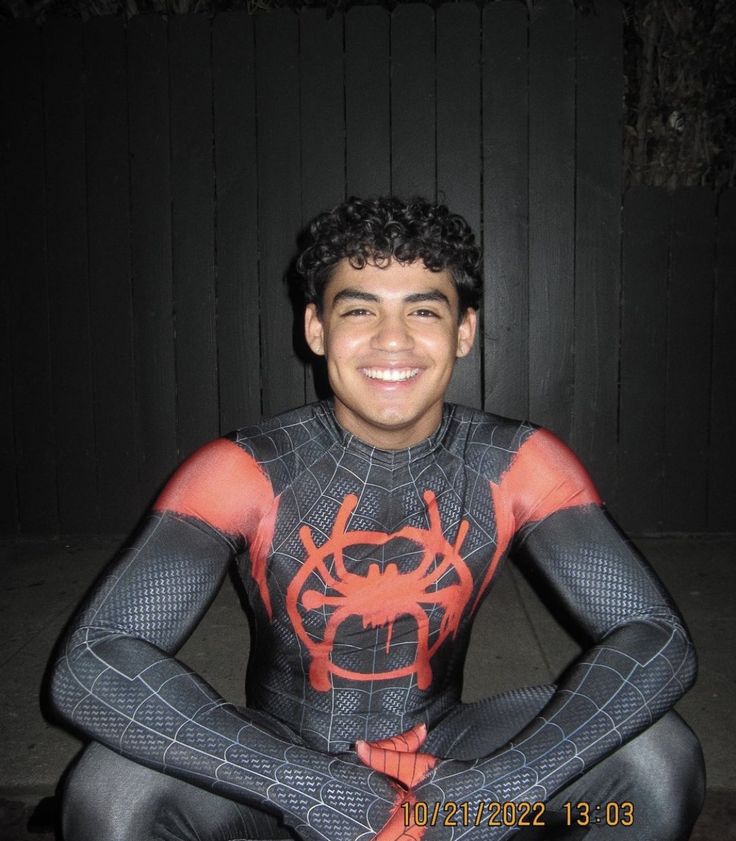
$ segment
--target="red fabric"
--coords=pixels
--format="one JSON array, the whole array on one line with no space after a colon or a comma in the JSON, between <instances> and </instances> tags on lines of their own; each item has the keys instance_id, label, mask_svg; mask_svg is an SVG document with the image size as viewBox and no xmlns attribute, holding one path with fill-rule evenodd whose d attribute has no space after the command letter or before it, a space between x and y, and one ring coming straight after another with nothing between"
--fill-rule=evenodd
<instances>
[{"instance_id":1,"label":"red fabric","mask_svg":"<svg viewBox=\"0 0 736 841\"><path fill-rule=\"evenodd\" d=\"M358 497L352 493L345 496L328 539L318 547L310 526L300 528L300 536L307 555L288 587L286 602L288 614L299 638L311 654L310 683L316 691L329 691L332 687L330 673L352 680L366 681L393 679L416 673L419 689L428 689L432 680L431 658L447 637L456 634L464 610L472 594L472 575L461 554L461 548L469 528L467 521L461 522L454 544L450 544L443 535L441 518L434 492L427 490L423 495L430 521L430 529L405 526L393 533L348 530L349 519L358 503ZM401 615L414 616L417 629L417 649L414 662L391 671L375 672L352 671L336 665L332 660L333 646L341 625L352 616L362 616L364 628L387 626L386 651L389 650L394 621ZM373 561L364 572L350 572L343 561L344 549L353 545L384 546L397 539L407 540L422 548L422 560L416 568L403 572L393 562L383 570ZM326 606L333 607L321 640L305 627L300 610L321 610ZM444 613L440 632L430 645L429 626L425 605L438 605ZM438 589L434 587L450 569L456 572L457 582ZM322 578L325 591L306 589L306 582L315 574ZM331 573L326 561L333 557L334 568Z\"/></svg>"},{"instance_id":2,"label":"red fabric","mask_svg":"<svg viewBox=\"0 0 736 841\"><path fill-rule=\"evenodd\" d=\"M417 801L411 790L438 762L438 758L418 751L427 736L427 725L419 724L409 730L390 738L371 742L360 741L356 742L356 751L363 764L395 779L409 791L400 791L396 800L396 807L388 821L374 837L374 841L418 841L425 835L426 827L418 827L412 819L407 826L404 803L412 805Z\"/></svg>"},{"instance_id":3,"label":"red fabric","mask_svg":"<svg viewBox=\"0 0 736 841\"><path fill-rule=\"evenodd\" d=\"M407 788L412 788L436 765L438 758L426 753L420 753L419 749L426 738L427 732L426 725L420 723L410 730L387 739L370 742L360 741L356 742L356 751L363 764L395 779Z\"/></svg>"},{"instance_id":4,"label":"red fabric","mask_svg":"<svg viewBox=\"0 0 736 841\"><path fill-rule=\"evenodd\" d=\"M217 439L201 448L183 463L168 483L154 504L154 510L169 511L200 519L222 532L251 540L260 520L268 513L274 502L274 494L269 480L252 457L233 442L225 439Z\"/></svg>"},{"instance_id":5,"label":"red fabric","mask_svg":"<svg viewBox=\"0 0 736 841\"><path fill-rule=\"evenodd\" d=\"M498 483L490 483L491 492L496 519L496 548L474 604L474 609L478 605L515 533L526 524L540 521L559 510L590 504L600 504L601 500L587 472L573 452L555 436L546 430L537 430L522 444L508 469L500 478Z\"/></svg>"}]
</instances>

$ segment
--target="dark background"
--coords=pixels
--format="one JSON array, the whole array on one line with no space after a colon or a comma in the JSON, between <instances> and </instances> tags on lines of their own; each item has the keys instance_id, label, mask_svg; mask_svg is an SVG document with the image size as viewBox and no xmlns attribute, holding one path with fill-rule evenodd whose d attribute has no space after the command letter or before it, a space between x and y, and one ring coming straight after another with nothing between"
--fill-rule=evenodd
<instances>
[{"instance_id":1,"label":"dark background","mask_svg":"<svg viewBox=\"0 0 736 841\"><path fill-rule=\"evenodd\" d=\"M635 188L624 191L622 180L623 73L621 8L616 1L597 3L593 14L578 14L569 0L546 0L530 8L514 0L490 4L400 5L393 11L363 6L330 16L319 10L203 15L72 18L3 22L0 28L2 119L3 306L0 327L0 527L7 534L121 534L129 530L166 476L192 450L217 434L315 398L311 368L298 358L293 341L294 316L283 280L299 229L312 215L351 194L421 194L446 201L480 232L487 285L478 352L459 366L450 398L548 426L577 449L617 518L632 534L734 532L735 407L736 190Z\"/></svg>"}]
</instances>

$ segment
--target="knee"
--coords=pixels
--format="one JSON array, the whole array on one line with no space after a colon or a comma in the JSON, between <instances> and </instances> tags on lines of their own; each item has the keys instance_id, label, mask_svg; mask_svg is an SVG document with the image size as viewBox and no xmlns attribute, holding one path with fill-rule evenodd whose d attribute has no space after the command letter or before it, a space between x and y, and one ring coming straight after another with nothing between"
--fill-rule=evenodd
<instances>
[{"instance_id":1,"label":"knee","mask_svg":"<svg viewBox=\"0 0 736 841\"><path fill-rule=\"evenodd\" d=\"M78 761L71 769L63 786L62 803L62 829L64 841L130 841L153 837L151 828L143 825L156 812L152 802L145 803L141 800L151 801L156 795L155 789L135 777L147 771L97 743L92 743L83 753Z\"/></svg>"},{"instance_id":2,"label":"knee","mask_svg":"<svg viewBox=\"0 0 736 841\"><path fill-rule=\"evenodd\" d=\"M628 758L628 773L634 789L639 792L637 808L648 825L659 830L652 835L666 839L686 839L702 808L705 792L705 772L701 746L695 734L676 713L671 712L635 740L636 749L631 751Z\"/></svg>"}]
</instances>

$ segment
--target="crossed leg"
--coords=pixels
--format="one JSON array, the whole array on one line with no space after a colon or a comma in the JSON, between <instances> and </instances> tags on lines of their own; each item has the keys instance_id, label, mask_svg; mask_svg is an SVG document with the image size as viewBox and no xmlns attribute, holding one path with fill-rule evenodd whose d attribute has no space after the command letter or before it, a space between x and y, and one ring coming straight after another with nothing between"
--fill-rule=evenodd
<instances>
[{"instance_id":1,"label":"crossed leg","mask_svg":"<svg viewBox=\"0 0 736 841\"><path fill-rule=\"evenodd\" d=\"M705 791L705 776L702 752L698 739L676 712L669 712L660 720L561 790L547 802L545 830L531 828L514 832L513 841L571 841L584 838L589 841L687 841L702 807ZM536 716L555 691L552 685L513 690L472 704L460 704L428 736L422 749L435 755L466 759L487 755L508 741ZM633 826L615 819L623 813L613 805L606 815L606 804L633 803ZM582 827L575 821L588 806L591 824ZM572 804L568 812L564 807L565 803Z\"/></svg>"},{"instance_id":2,"label":"crossed leg","mask_svg":"<svg viewBox=\"0 0 736 841\"><path fill-rule=\"evenodd\" d=\"M63 838L67 841L237 841L269 839L294 839L272 815L236 802L141 765L117 754L99 743L93 742L87 747L67 778L64 791L62 816Z\"/></svg>"},{"instance_id":3,"label":"crossed leg","mask_svg":"<svg viewBox=\"0 0 736 841\"><path fill-rule=\"evenodd\" d=\"M686 841L703 804L704 780L702 753L695 735L675 712L670 713L552 797L547 804L546 829L521 829L513 834L514 841L659 841ZM235 841L294 838L272 815L230 800L128 760L97 743L91 743L69 775L64 794L63 827L65 841ZM542 709L554 690L553 686L514 690L474 704L460 704L431 730L421 750L437 756L470 759L488 754L511 738ZM607 825L605 803L632 802L634 811L634 826ZM580 826L565 813L564 804L586 804L591 808L591 825Z\"/></svg>"}]
</instances>

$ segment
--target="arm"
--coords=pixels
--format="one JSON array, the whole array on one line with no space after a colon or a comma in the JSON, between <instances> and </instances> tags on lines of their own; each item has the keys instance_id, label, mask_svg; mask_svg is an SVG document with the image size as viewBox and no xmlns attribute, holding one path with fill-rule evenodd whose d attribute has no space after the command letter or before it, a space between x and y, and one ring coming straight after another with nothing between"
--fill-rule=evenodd
<instances>
[{"instance_id":1,"label":"arm","mask_svg":"<svg viewBox=\"0 0 736 841\"><path fill-rule=\"evenodd\" d=\"M518 563L537 581L540 591L563 608L589 647L564 675L553 698L537 720L513 740L514 748L524 753L524 764L535 771L534 792L543 800L659 719L691 687L696 671L695 651L682 619L660 581L642 557L624 537L604 510L585 470L571 452L548 432L537 432L529 442L537 441L534 463L539 476L531 492L517 493L517 525L513 547Z\"/></svg>"},{"instance_id":2,"label":"arm","mask_svg":"<svg viewBox=\"0 0 736 841\"><path fill-rule=\"evenodd\" d=\"M305 838L369 839L385 821L395 798L395 789L380 775L361 766L352 758L330 756L300 746L288 730L262 716L236 709L173 656L190 634L215 595L233 555L258 536L257 529L269 500L270 485L247 454L230 442L220 441L197 453L172 479L131 546L110 566L83 605L62 642L51 683L52 703L62 717L91 737L134 760L229 797L276 812Z\"/></svg>"},{"instance_id":3,"label":"arm","mask_svg":"<svg viewBox=\"0 0 736 841\"><path fill-rule=\"evenodd\" d=\"M590 645L563 677L553 697L537 718L498 751L474 762L440 761L414 790L417 801L477 804L482 801L544 801L662 716L693 683L696 667L693 646L678 612L648 564L624 538L603 509L591 484L576 458L548 433L536 433L521 449L517 460L492 490L500 535L507 533L517 560L549 596L562 605ZM459 838L468 832L473 839L497 839L511 833L511 829L480 827L446 831L446 837ZM426 839L445 837L438 828L427 833ZM374 767L382 767L374 756Z\"/></svg>"},{"instance_id":4,"label":"arm","mask_svg":"<svg viewBox=\"0 0 736 841\"><path fill-rule=\"evenodd\" d=\"M598 505L558 512L530 532L518 549L519 560L569 615L590 646L564 675L557 692L530 733L530 756L542 757L538 747L554 727L573 747L566 760L560 747L555 748L555 766L539 779L546 791L545 798L658 720L693 684L696 672L695 650L680 614L645 560L623 537L606 513Z\"/></svg>"}]
</instances>

